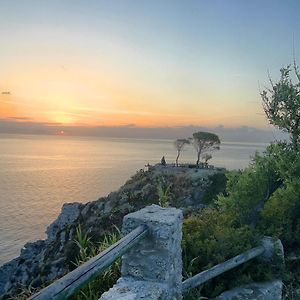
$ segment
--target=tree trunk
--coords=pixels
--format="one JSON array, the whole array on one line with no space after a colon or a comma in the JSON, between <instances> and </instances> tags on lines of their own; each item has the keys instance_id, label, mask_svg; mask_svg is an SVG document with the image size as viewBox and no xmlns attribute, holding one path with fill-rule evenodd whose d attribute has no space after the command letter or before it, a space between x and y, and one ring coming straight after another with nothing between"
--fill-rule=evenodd
<instances>
[{"instance_id":1,"label":"tree trunk","mask_svg":"<svg viewBox=\"0 0 300 300\"><path fill-rule=\"evenodd\" d=\"M270 182L268 185L268 187L265 196L259 201L253 209L250 215L250 224L249 224L252 229L255 229L259 219L260 214L263 209L265 205L265 204L274 192L279 188L283 186L283 182L281 181L279 181L275 186L271 186Z\"/></svg>"},{"instance_id":2,"label":"tree trunk","mask_svg":"<svg viewBox=\"0 0 300 300\"><path fill-rule=\"evenodd\" d=\"M178 160L180 155L180 151L178 151L176 159L176 167L178 167Z\"/></svg>"},{"instance_id":3,"label":"tree trunk","mask_svg":"<svg viewBox=\"0 0 300 300\"><path fill-rule=\"evenodd\" d=\"M199 167L200 157L201 151L198 152L198 153L196 165L198 166L196 167Z\"/></svg>"}]
</instances>

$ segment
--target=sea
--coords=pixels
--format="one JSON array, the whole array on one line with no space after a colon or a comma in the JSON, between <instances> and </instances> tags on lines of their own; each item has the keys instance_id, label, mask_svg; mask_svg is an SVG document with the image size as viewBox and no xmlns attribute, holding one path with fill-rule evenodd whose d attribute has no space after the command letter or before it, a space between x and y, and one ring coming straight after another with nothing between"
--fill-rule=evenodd
<instances>
[{"instance_id":1,"label":"sea","mask_svg":"<svg viewBox=\"0 0 300 300\"><path fill-rule=\"evenodd\" d=\"M0 134L0 265L18 256L22 247L27 242L46 238L45 228L57 218L63 204L67 202L80 202L84 203L95 200L117 189L139 170L144 168L146 164L157 164L164 155L167 163L174 163L176 152L172 140L111 138L56 136L30 135L10 135ZM213 154L210 164L229 169L241 169L248 166L256 151L263 152L268 144L260 143L244 143L222 142L221 149ZM179 162L196 162L196 151L190 146L182 151Z\"/></svg>"}]
</instances>

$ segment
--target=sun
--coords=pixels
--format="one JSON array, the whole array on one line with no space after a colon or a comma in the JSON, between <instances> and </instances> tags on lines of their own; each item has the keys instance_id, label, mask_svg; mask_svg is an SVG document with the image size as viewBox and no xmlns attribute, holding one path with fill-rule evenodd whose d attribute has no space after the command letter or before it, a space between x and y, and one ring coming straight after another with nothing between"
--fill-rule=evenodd
<instances>
[{"instance_id":1,"label":"sun","mask_svg":"<svg viewBox=\"0 0 300 300\"><path fill-rule=\"evenodd\" d=\"M49 113L48 112L49 118L52 122L53 122L61 124L66 124L68 125L76 123L76 118L74 118L74 116L66 112L62 111L53 111Z\"/></svg>"}]
</instances>

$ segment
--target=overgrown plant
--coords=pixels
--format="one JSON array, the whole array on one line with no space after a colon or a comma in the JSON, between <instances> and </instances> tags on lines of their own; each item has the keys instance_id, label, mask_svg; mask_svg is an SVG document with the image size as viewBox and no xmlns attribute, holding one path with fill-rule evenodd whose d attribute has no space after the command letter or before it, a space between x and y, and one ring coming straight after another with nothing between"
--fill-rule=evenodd
<instances>
[{"instance_id":1,"label":"overgrown plant","mask_svg":"<svg viewBox=\"0 0 300 300\"><path fill-rule=\"evenodd\" d=\"M163 179L159 182L159 183L157 187L158 201L159 205L162 207L168 207L170 203L170 191L172 184L166 184Z\"/></svg>"}]
</instances>

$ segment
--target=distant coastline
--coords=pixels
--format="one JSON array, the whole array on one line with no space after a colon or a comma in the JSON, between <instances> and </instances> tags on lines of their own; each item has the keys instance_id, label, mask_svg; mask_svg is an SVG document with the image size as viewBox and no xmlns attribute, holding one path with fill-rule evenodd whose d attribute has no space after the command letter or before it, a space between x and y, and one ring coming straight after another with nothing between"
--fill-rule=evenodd
<instances>
[{"instance_id":1,"label":"distant coastline","mask_svg":"<svg viewBox=\"0 0 300 300\"><path fill-rule=\"evenodd\" d=\"M98 126L94 127L80 126L68 126L57 123L41 123L18 120L6 119L0 119L0 134L18 134L41 135L52 135L57 136L61 135L70 136L109 138L156 139L169 139L173 140L180 137L189 136L194 132L199 131L207 131L215 133L220 137L221 141L234 142L267 143L275 140L288 139L287 135L279 131L272 128L268 129L264 129L245 126L242 126L234 128L228 128L223 126L209 127L195 125L171 127L140 127L132 124L121 126Z\"/></svg>"}]
</instances>

